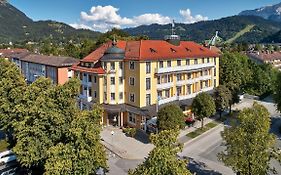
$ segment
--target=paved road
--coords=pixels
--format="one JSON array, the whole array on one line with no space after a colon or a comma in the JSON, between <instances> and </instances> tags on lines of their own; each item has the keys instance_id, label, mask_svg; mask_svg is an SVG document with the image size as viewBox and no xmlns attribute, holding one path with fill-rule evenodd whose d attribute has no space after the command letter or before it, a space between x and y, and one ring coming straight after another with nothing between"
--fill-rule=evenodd
<instances>
[{"instance_id":1,"label":"paved road","mask_svg":"<svg viewBox=\"0 0 281 175\"><path fill-rule=\"evenodd\" d=\"M214 130L207 134L193 141L187 145L179 155L181 157L187 157L191 158L190 164L188 166L191 171L201 175L214 175L223 174L230 175L234 174L232 170L229 168L225 166L220 162L217 159L217 153L221 152L224 149L222 145L221 147L222 139L220 135L220 134L224 127L225 126L221 125L220 126L214 129Z\"/></svg>"}]
</instances>

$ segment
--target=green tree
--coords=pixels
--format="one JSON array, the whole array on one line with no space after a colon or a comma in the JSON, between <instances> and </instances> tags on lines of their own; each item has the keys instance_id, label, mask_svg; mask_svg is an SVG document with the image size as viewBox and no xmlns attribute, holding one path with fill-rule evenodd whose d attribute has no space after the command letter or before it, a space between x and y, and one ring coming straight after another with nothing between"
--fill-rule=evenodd
<instances>
[{"instance_id":1,"label":"green tree","mask_svg":"<svg viewBox=\"0 0 281 175\"><path fill-rule=\"evenodd\" d=\"M135 170L130 170L129 173L131 175L191 175L191 174L187 168L187 161L183 160L179 160L177 157L177 153L181 151L182 147L176 143L177 141L177 137L179 133L179 131L169 130L163 130L165 131L161 131L158 135L154 134L152 134L150 138L152 143L156 146L155 147L149 154L148 159L147 157L143 164L139 165Z\"/></svg>"},{"instance_id":2,"label":"green tree","mask_svg":"<svg viewBox=\"0 0 281 175\"><path fill-rule=\"evenodd\" d=\"M214 100L210 95L204 92L203 92L199 94L194 98L194 99L192 103L192 111L199 120L201 120L201 128L203 128L204 124L204 118L206 117L210 117L210 116L215 114L216 110L215 110L216 108Z\"/></svg>"},{"instance_id":3,"label":"green tree","mask_svg":"<svg viewBox=\"0 0 281 175\"><path fill-rule=\"evenodd\" d=\"M226 145L226 150L218 155L221 160L225 163L225 165L230 167L236 172L242 175L266 174L269 169L269 162L272 156L277 155L274 149L275 141L275 136L269 133L270 125L270 117L269 113L265 107L259 104L254 103L253 107L244 109L238 116L238 121L235 125L230 128L226 128L222 133L223 139Z\"/></svg>"},{"instance_id":4,"label":"green tree","mask_svg":"<svg viewBox=\"0 0 281 175\"><path fill-rule=\"evenodd\" d=\"M12 135L14 129L14 125L18 120L19 122L19 116L17 109L18 105L21 104L22 100L22 94L25 90L27 85L24 79L16 65L6 60L2 59L0 59L0 85L1 83L0 90L0 129L10 135L9 140L12 144L14 141L14 139Z\"/></svg>"},{"instance_id":5,"label":"green tree","mask_svg":"<svg viewBox=\"0 0 281 175\"><path fill-rule=\"evenodd\" d=\"M223 111L229 107L230 106L230 102L232 98L232 96L231 92L227 87L223 85L219 85L215 90L214 97L216 108L219 112L220 114L220 118L221 116Z\"/></svg>"},{"instance_id":6,"label":"green tree","mask_svg":"<svg viewBox=\"0 0 281 175\"><path fill-rule=\"evenodd\" d=\"M74 79L70 81L62 86L57 86L52 84L50 79L43 78L39 78L27 88L23 96L22 102L18 109L21 117L21 121L17 122L15 126L15 134L17 143L13 149L16 154L21 165L36 174L91 174L99 167L106 168L106 160L105 151L100 142L100 132L101 130L100 121L102 114L102 109L95 105L92 111L80 111L76 106L76 98L79 91L79 80ZM71 160L66 159L71 158Z\"/></svg>"},{"instance_id":7,"label":"green tree","mask_svg":"<svg viewBox=\"0 0 281 175\"><path fill-rule=\"evenodd\" d=\"M184 116L183 112L179 106L175 105L171 104L173 105L168 105L161 108L158 112L157 116L157 121L158 129L161 130L168 130L178 128L183 128L185 125L184 120Z\"/></svg>"},{"instance_id":8,"label":"green tree","mask_svg":"<svg viewBox=\"0 0 281 175\"><path fill-rule=\"evenodd\" d=\"M277 75L277 77L275 83L275 90L274 99L277 105L277 108L280 112L281 110L281 73L280 71Z\"/></svg>"}]
</instances>

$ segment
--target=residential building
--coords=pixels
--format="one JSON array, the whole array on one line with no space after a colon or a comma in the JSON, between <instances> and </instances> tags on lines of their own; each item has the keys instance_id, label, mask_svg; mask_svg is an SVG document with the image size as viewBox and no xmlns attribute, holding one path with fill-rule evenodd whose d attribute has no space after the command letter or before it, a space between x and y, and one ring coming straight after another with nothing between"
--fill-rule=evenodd
<instances>
[{"instance_id":1,"label":"residential building","mask_svg":"<svg viewBox=\"0 0 281 175\"><path fill-rule=\"evenodd\" d=\"M41 76L46 77L51 79L53 83L58 84L63 84L68 81L68 79L73 77L73 71L69 69L73 64L79 62L79 60L70 57L48 56L41 55L37 54L33 54L27 51L23 52L14 52L8 55L7 56L8 59L13 62L18 66L25 78L28 83L31 83Z\"/></svg>"},{"instance_id":2,"label":"residential building","mask_svg":"<svg viewBox=\"0 0 281 175\"><path fill-rule=\"evenodd\" d=\"M279 51L256 51L254 52L248 52L247 55L250 59L258 64L270 64L274 67L280 70L281 72L281 52Z\"/></svg>"},{"instance_id":3,"label":"residential building","mask_svg":"<svg viewBox=\"0 0 281 175\"><path fill-rule=\"evenodd\" d=\"M26 49L21 49L17 48L15 49L0 49L0 58L4 58L4 59L8 60L11 55L17 54L21 54L28 53L28 50Z\"/></svg>"},{"instance_id":4,"label":"residential building","mask_svg":"<svg viewBox=\"0 0 281 175\"><path fill-rule=\"evenodd\" d=\"M104 109L104 114L102 120L103 124L108 125L129 126L144 129L146 121L157 115L157 111L163 106L172 103L178 104L186 114L190 113L190 107L192 100L198 93L203 92L211 93L214 88L219 85L219 55L211 50L191 41L181 41L177 35L171 35L162 40L121 41L105 43L78 63L72 66L75 76L81 79L81 92L79 98L79 104L81 109L90 109L93 104L97 103L102 105Z\"/></svg>"}]
</instances>

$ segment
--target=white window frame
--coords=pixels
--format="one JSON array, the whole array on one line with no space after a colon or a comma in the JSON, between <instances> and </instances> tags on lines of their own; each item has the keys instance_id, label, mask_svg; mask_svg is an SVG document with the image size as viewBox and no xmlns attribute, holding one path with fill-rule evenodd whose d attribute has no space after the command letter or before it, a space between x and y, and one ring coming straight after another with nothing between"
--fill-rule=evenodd
<instances>
[{"instance_id":1,"label":"white window frame","mask_svg":"<svg viewBox=\"0 0 281 175\"><path fill-rule=\"evenodd\" d=\"M129 85L131 86L135 86L135 77L129 77ZM134 81L131 81L132 80Z\"/></svg>"},{"instance_id":2,"label":"white window frame","mask_svg":"<svg viewBox=\"0 0 281 175\"><path fill-rule=\"evenodd\" d=\"M128 123L135 125L136 125L136 119L137 121L136 117L136 114L129 112L128 113ZM132 121L131 119L132 117Z\"/></svg>"},{"instance_id":3,"label":"white window frame","mask_svg":"<svg viewBox=\"0 0 281 175\"><path fill-rule=\"evenodd\" d=\"M135 62L134 61L130 61L129 64L129 68L130 70L134 70L135 68Z\"/></svg>"},{"instance_id":4,"label":"white window frame","mask_svg":"<svg viewBox=\"0 0 281 175\"><path fill-rule=\"evenodd\" d=\"M135 101L135 94L134 93L130 93L129 97L129 101L134 103ZM131 100L131 96L133 96L133 101Z\"/></svg>"}]
</instances>

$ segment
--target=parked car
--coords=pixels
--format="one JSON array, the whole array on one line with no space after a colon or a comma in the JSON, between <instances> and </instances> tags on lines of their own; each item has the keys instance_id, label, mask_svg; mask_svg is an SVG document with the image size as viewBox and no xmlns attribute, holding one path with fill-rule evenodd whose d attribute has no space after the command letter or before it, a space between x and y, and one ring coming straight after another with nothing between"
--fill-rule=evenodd
<instances>
[{"instance_id":1,"label":"parked car","mask_svg":"<svg viewBox=\"0 0 281 175\"><path fill-rule=\"evenodd\" d=\"M186 125L190 126L189 127L194 125L195 121L193 118L194 117L187 117L185 120Z\"/></svg>"},{"instance_id":2,"label":"parked car","mask_svg":"<svg viewBox=\"0 0 281 175\"><path fill-rule=\"evenodd\" d=\"M0 155L0 165L4 165L11 162L16 161L16 159L17 159L15 154L10 150L6 150L8 151L1 152Z\"/></svg>"}]
</instances>

